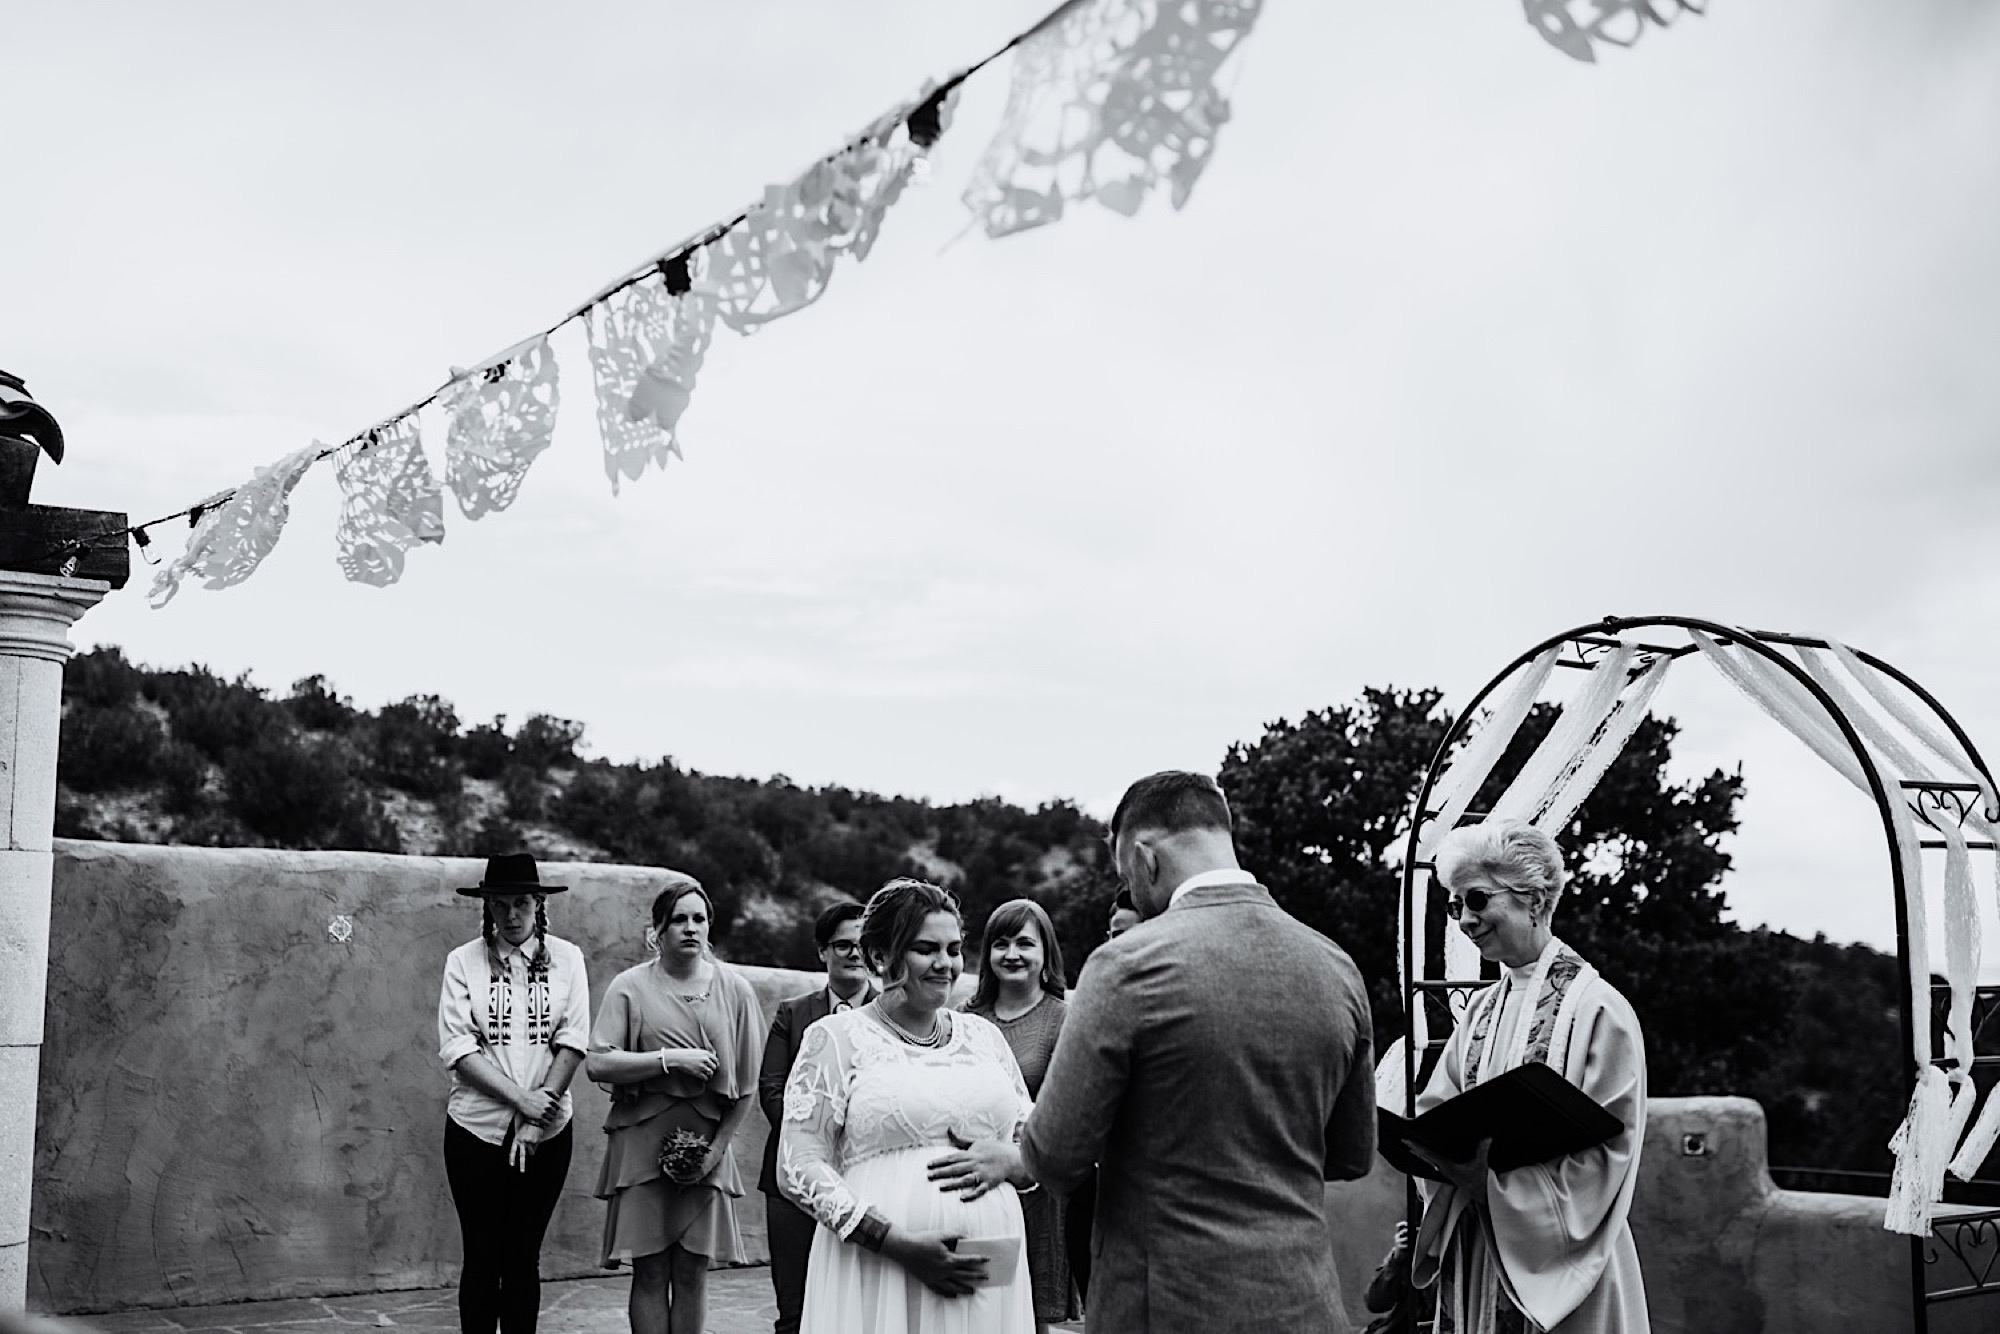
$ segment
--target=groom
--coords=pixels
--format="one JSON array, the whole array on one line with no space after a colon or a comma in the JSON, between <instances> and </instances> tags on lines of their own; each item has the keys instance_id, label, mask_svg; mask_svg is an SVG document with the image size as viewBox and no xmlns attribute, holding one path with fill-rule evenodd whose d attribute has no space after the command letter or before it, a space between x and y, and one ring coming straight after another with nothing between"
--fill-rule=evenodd
<instances>
[{"instance_id":1,"label":"groom","mask_svg":"<svg viewBox=\"0 0 2000 1334\"><path fill-rule=\"evenodd\" d=\"M1146 924L1100 946L1087 961L1020 1148L982 1144L939 1161L932 1176L976 1194L1004 1174L1067 1194L1098 1164L1098 1192L1087 1325L1106 1334L1252 1334L1349 1329L1332 1260L1323 1182L1359 1178L1371 1170L1375 1133L1371 1022L1365 986L1347 953L1293 918L1236 861L1227 802L1213 779L1171 770L1133 783L1112 817L1111 842L1117 871Z\"/></svg>"}]
</instances>

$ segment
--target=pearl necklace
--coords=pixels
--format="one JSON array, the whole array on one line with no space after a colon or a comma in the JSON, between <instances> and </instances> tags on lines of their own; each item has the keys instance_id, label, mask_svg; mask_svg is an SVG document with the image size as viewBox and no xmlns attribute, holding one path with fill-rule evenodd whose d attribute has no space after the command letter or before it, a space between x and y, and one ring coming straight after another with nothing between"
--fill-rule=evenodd
<instances>
[{"instance_id":1,"label":"pearl necklace","mask_svg":"<svg viewBox=\"0 0 2000 1334\"><path fill-rule=\"evenodd\" d=\"M941 1045L947 1036L940 1015L934 1011L932 1029L928 1037L919 1037L911 1033L893 1018L886 1009L878 1004L877 1013L903 1040L912 1045L925 1048L935 1048Z\"/></svg>"}]
</instances>

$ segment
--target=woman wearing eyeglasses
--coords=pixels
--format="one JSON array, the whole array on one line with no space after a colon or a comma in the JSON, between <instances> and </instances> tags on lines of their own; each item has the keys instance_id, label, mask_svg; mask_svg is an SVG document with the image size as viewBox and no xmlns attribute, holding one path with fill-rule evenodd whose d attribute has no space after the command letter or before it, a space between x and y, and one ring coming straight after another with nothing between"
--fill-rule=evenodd
<instances>
[{"instance_id":1,"label":"woman wearing eyeglasses","mask_svg":"<svg viewBox=\"0 0 2000 1334\"><path fill-rule=\"evenodd\" d=\"M1414 1250L1412 1284L1438 1287L1439 1330L1478 1334L1528 1329L1557 1334L1646 1334L1649 1320L1640 1266L1627 1219L1643 1143L1646 1093L1643 1038L1635 1014L1623 996L1552 932L1552 917L1567 878L1560 852L1548 834L1520 821L1498 821L1457 828L1441 841L1434 855L1435 874L1447 892L1447 913L1485 959L1501 965L1501 979L1474 996L1416 1106L1419 1114L1506 1070L1533 1061L1550 1066L1619 1118L1625 1130L1595 1149L1502 1173L1488 1169L1485 1143L1469 1161L1447 1163L1410 1146L1446 1179L1421 1182L1426 1207Z\"/></svg>"}]
</instances>

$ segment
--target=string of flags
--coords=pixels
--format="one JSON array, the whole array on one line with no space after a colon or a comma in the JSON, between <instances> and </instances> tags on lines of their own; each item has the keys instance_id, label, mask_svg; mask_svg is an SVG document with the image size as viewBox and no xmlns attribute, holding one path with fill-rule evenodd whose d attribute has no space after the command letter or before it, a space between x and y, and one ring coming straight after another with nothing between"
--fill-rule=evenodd
<instances>
[{"instance_id":1,"label":"string of flags","mask_svg":"<svg viewBox=\"0 0 2000 1334\"><path fill-rule=\"evenodd\" d=\"M190 577L212 590L238 585L253 575L284 533L292 490L320 463L331 461L342 504L335 534L338 565L349 580L384 587L401 579L411 550L445 540L445 490L468 521L504 511L517 499L533 463L550 446L562 393L552 334L575 322L583 327L605 472L613 492L682 456L682 423L718 325L745 336L820 299L842 259L865 260L891 210L950 126L959 86L1003 55L1013 54L1012 80L1002 121L961 195L973 226L995 239L1057 222L1069 207L1091 202L1128 218L1162 190L1175 210L1187 205L1231 109L1217 79L1260 17L1264 0L1064 0L1041 19L968 67L927 84L789 182L771 186L748 208L647 259L539 332L470 367L454 367L440 388L337 445L314 442L255 470L250 478L171 515L63 544L63 552L129 537L157 570L148 599L163 608ZM1593 40L1628 45L1647 21L1665 25L1664 9L1699 11L1704 0L1523 0L1527 18L1553 46L1587 60ZM184 551L163 565L152 552L153 530L183 518L190 528ZM444 467L441 481L425 449L422 417L443 417Z\"/></svg>"}]
</instances>

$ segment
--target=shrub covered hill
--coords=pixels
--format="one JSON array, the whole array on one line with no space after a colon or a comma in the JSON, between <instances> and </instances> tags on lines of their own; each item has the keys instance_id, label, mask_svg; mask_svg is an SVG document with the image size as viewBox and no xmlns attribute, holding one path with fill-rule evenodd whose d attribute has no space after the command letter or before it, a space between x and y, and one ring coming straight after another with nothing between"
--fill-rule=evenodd
<instances>
[{"instance_id":1,"label":"shrub covered hill","mask_svg":"<svg viewBox=\"0 0 2000 1334\"><path fill-rule=\"evenodd\" d=\"M809 918L832 895L864 896L892 874L918 874L956 888L973 932L998 902L1030 895L1052 911L1072 977L1101 938L1112 883L1102 824L1066 801L1027 810L993 798L955 804L696 772L671 761L615 763L583 756L583 725L547 715L464 724L448 701L430 694L363 711L315 675L281 695L200 668L146 669L106 646L74 658L65 676L56 833L64 837L221 846L354 849L476 856L524 848L544 857L673 866L696 874L717 900L717 950L740 962L812 967ZM1650 718L1568 831L1573 884L1558 914L1558 930L1629 996L1645 1025L1654 1094L1739 1093L1757 1098L1771 1114L1774 1162L1820 1168L1886 1170L1886 1142L1906 1096L1896 1055L1896 961L1870 949L1738 927L1726 919L1722 882L1743 777L1720 771L1677 785L1666 776L1676 724ZM1367 690L1361 700L1274 723L1224 756L1218 773L1233 802L1243 858L1291 912L1345 946L1371 983L1379 1045L1403 1029L1395 983L1397 867L1409 804L1450 719L1436 690ZM1492 799L1552 721L1545 711L1530 719L1476 809Z\"/></svg>"}]
</instances>

